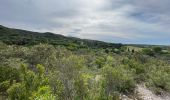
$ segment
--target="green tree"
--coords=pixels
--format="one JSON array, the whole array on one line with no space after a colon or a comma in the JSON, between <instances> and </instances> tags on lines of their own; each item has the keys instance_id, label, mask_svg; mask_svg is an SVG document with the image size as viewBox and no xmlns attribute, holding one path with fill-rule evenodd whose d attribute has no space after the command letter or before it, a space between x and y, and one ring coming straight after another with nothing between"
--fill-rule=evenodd
<instances>
[{"instance_id":1,"label":"green tree","mask_svg":"<svg viewBox=\"0 0 170 100\"><path fill-rule=\"evenodd\" d=\"M161 47L155 47L153 48L154 52L159 53L163 50L162 49Z\"/></svg>"},{"instance_id":2,"label":"green tree","mask_svg":"<svg viewBox=\"0 0 170 100\"><path fill-rule=\"evenodd\" d=\"M154 53L152 49L146 48L144 49L142 49L143 54L145 54L150 56L154 56Z\"/></svg>"}]
</instances>

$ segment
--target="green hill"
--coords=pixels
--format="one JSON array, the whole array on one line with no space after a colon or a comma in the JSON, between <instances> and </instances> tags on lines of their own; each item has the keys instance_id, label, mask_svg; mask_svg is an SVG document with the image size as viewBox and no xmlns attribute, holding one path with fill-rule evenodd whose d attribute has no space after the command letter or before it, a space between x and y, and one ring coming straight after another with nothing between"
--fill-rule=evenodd
<instances>
[{"instance_id":1,"label":"green hill","mask_svg":"<svg viewBox=\"0 0 170 100\"><path fill-rule=\"evenodd\" d=\"M93 40L82 39L71 37L67 37L62 35L50 33L49 32L43 33L33 32L24 30L9 28L5 27L0 25L0 41L1 41L9 45L15 44L16 45L34 45L42 43L45 43L55 45L69 46L79 48L88 48L86 47L93 48L119 48L123 45L121 44L107 43L105 42Z\"/></svg>"}]
</instances>

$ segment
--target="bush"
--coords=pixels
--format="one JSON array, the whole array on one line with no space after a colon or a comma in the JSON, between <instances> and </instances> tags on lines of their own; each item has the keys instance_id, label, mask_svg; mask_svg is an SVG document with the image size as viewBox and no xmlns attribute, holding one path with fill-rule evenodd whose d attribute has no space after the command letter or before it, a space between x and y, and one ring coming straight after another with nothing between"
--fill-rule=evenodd
<instances>
[{"instance_id":1,"label":"bush","mask_svg":"<svg viewBox=\"0 0 170 100\"><path fill-rule=\"evenodd\" d=\"M153 50L154 52L159 53L163 50L162 49L161 47L154 47Z\"/></svg>"},{"instance_id":2,"label":"bush","mask_svg":"<svg viewBox=\"0 0 170 100\"><path fill-rule=\"evenodd\" d=\"M126 71L127 70L131 70L134 74L134 77L137 82L145 81L146 79L147 72L148 68L149 67L144 64L139 63L139 62L132 59L123 59L123 61L122 61L125 66Z\"/></svg>"},{"instance_id":3,"label":"bush","mask_svg":"<svg viewBox=\"0 0 170 100\"><path fill-rule=\"evenodd\" d=\"M19 72L16 68L8 67L0 67L0 83L4 81L8 81L6 80L10 81L11 84L14 80L19 81Z\"/></svg>"},{"instance_id":4,"label":"bush","mask_svg":"<svg viewBox=\"0 0 170 100\"><path fill-rule=\"evenodd\" d=\"M53 71L55 72L51 72L48 74L49 84L51 88L52 92L55 96L57 99L58 100L64 99L61 97L63 97L64 87L64 86L59 78L59 72L57 71Z\"/></svg>"},{"instance_id":5,"label":"bush","mask_svg":"<svg viewBox=\"0 0 170 100\"><path fill-rule=\"evenodd\" d=\"M154 56L154 51L153 53L152 49L144 48L146 49L142 49L143 54L145 54L150 56Z\"/></svg>"},{"instance_id":6,"label":"bush","mask_svg":"<svg viewBox=\"0 0 170 100\"><path fill-rule=\"evenodd\" d=\"M9 98L9 100L30 100L27 98L30 98L26 96L28 96L26 92L26 88L20 83L16 83L14 84L7 90Z\"/></svg>"},{"instance_id":7,"label":"bush","mask_svg":"<svg viewBox=\"0 0 170 100\"><path fill-rule=\"evenodd\" d=\"M7 95L6 90L7 92L7 90L10 86L10 81L4 81L0 83L0 93L4 95Z\"/></svg>"},{"instance_id":8,"label":"bush","mask_svg":"<svg viewBox=\"0 0 170 100\"><path fill-rule=\"evenodd\" d=\"M160 67L156 68L149 73L149 80L147 85L153 89L153 91L154 91L159 94L159 92L160 94L162 90L166 90L166 91L170 92L170 67L168 66L169 67L162 66L158 66Z\"/></svg>"},{"instance_id":9,"label":"bush","mask_svg":"<svg viewBox=\"0 0 170 100\"><path fill-rule=\"evenodd\" d=\"M34 100L56 100L56 98L52 93L51 88L48 86L43 86L39 88L37 93L33 94L35 95Z\"/></svg>"},{"instance_id":10,"label":"bush","mask_svg":"<svg viewBox=\"0 0 170 100\"><path fill-rule=\"evenodd\" d=\"M9 95L9 99L12 100L31 100L39 98L39 100L43 99L41 98L52 98L50 99L48 100L53 100L55 99L51 99L54 98L50 88L46 88L50 86L48 84L48 80L45 76L44 71L44 67L40 65L37 65L37 73L34 72L30 70L29 71L25 65L22 65L20 69L21 77L21 82L19 83L14 83L7 91ZM47 100L49 99L45 99Z\"/></svg>"},{"instance_id":11,"label":"bush","mask_svg":"<svg viewBox=\"0 0 170 100\"><path fill-rule=\"evenodd\" d=\"M122 66L116 67L113 68L109 66L105 66L102 70L103 70L103 74L102 74L104 78L103 83L103 87L104 95L105 93L106 97L113 96L111 95L116 93L114 92L122 93L126 93L133 92L133 91L135 87L135 83L133 75L130 71L125 70Z\"/></svg>"}]
</instances>

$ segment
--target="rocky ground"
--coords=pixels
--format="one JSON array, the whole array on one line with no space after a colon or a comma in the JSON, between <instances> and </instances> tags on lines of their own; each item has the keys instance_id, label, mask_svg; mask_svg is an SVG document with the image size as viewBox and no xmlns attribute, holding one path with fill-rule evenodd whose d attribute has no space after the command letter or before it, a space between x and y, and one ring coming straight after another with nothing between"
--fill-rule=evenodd
<instances>
[{"instance_id":1,"label":"rocky ground","mask_svg":"<svg viewBox=\"0 0 170 100\"><path fill-rule=\"evenodd\" d=\"M120 99L123 100L170 100L170 94L164 92L163 94L158 96L159 95L154 94L151 90L147 89L144 85L137 85L135 92L135 96L130 98L127 96L123 95L122 94Z\"/></svg>"},{"instance_id":2,"label":"rocky ground","mask_svg":"<svg viewBox=\"0 0 170 100\"><path fill-rule=\"evenodd\" d=\"M139 99L144 100L170 100L170 94L166 93L162 93L164 94L157 96L159 95L156 95L151 91L148 89L143 85L137 85L136 92L137 95Z\"/></svg>"}]
</instances>

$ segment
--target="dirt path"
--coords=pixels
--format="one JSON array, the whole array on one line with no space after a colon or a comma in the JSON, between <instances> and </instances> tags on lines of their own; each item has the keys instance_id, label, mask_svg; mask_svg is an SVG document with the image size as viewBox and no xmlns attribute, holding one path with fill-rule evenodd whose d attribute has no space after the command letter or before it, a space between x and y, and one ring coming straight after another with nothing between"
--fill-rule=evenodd
<instances>
[{"instance_id":1,"label":"dirt path","mask_svg":"<svg viewBox=\"0 0 170 100\"><path fill-rule=\"evenodd\" d=\"M136 92L137 92L137 96L142 100L170 100L170 94L165 94L162 96L158 96L156 95L151 91L144 86L142 85L137 85Z\"/></svg>"}]
</instances>

